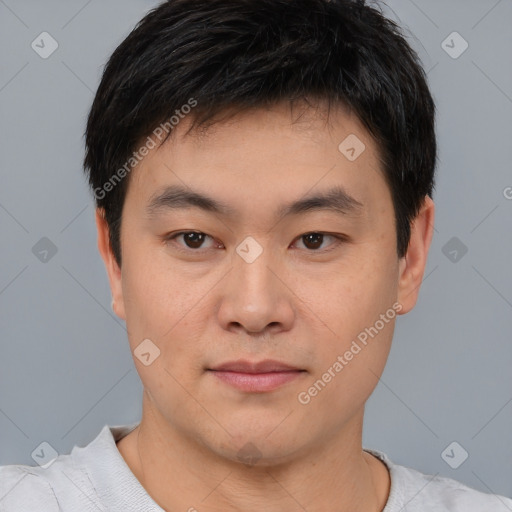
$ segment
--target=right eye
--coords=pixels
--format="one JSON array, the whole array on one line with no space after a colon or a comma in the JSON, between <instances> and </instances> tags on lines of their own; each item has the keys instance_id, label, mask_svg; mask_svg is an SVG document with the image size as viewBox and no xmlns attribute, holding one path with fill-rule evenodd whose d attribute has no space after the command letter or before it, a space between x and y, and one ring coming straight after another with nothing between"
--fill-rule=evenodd
<instances>
[{"instance_id":1,"label":"right eye","mask_svg":"<svg viewBox=\"0 0 512 512\"><path fill-rule=\"evenodd\" d=\"M204 233L197 231L180 231L182 232L172 233L165 236L164 239L167 243L171 243L176 246L178 250L186 252L202 252L209 249L196 250L200 249L206 237L213 239L208 235ZM182 245L174 241L180 237L183 237L183 239L185 246Z\"/></svg>"}]
</instances>

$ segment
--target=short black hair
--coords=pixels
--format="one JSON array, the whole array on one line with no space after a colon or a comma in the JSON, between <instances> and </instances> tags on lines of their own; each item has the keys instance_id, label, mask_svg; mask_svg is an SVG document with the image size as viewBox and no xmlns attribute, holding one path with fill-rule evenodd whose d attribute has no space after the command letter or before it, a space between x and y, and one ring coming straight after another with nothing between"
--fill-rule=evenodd
<instances>
[{"instance_id":1,"label":"short black hair","mask_svg":"<svg viewBox=\"0 0 512 512\"><path fill-rule=\"evenodd\" d=\"M384 15L380 6L371 6L364 0L167 0L147 13L109 58L87 119L84 167L98 207L103 208L110 233L110 244L117 262L121 266L120 227L128 179L122 179L136 162L137 144L167 122L167 138L173 131L168 120L194 101L191 129L212 124L224 113L269 106L278 103L314 99L341 104L354 111L377 144L385 178L390 189L394 207L398 257L405 256L410 238L410 222L417 215L426 195L432 196L436 162L435 107L419 57L408 43L400 27Z\"/></svg>"}]
</instances>

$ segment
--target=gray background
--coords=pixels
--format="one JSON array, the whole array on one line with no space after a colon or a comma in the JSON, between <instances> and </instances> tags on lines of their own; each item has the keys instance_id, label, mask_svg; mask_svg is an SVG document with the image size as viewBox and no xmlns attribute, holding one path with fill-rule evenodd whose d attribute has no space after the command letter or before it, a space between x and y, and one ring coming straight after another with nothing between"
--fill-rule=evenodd
<instances>
[{"instance_id":1,"label":"gray background","mask_svg":"<svg viewBox=\"0 0 512 512\"><path fill-rule=\"evenodd\" d=\"M1 173L0 206L1 243L0 258L0 464L19 463L35 465L30 453L44 440L61 453L68 453L74 445L88 444L103 426L137 421L140 415L141 387L129 350L124 323L112 315L107 277L97 249L92 200L81 170L84 124L105 60L147 10L158 2L138 0L32 0L0 0L0 165ZM512 199L511 163L512 159L512 0L450 1L388 0L389 14L412 32L410 42L422 57L438 107L439 167L435 199L437 210L434 237L418 304L410 314L399 318L389 363L367 407L363 445L385 451L394 461L428 473L449 476L483 491L512 496L512 272ZM42 59L30 46L42 31L48 31L60 46L48 59ZM455 440L470 454L458 469L452 469L440 455ZM454 60L440 44L455 30L470 44L464 53ZM42 262L31 249L44 236L58 248ZM452 52L460 48L460 40L448 41ZM452 461L460 457L461 449L456 447ZM462 257L461 243L469 250Z\"/></svg>"}]
</instances>

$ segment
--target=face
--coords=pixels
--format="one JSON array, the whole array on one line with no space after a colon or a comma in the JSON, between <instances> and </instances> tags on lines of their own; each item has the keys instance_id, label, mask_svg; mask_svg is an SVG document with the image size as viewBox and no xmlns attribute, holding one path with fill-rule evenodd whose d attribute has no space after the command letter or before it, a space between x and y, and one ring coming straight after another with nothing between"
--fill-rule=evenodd
<instances>
[{"instance_id":1,"label":"face","mask_svg":"<svg viewBox=\"0 0 512 512\"><path fill-rule=\"evenodd\" d=\"M361 421L364 405L377 383L389 353L396 315L413 308L429 242L429 218L412 231L410 258L398 259L392 199L380 168L378 149L356 117L341 109L331 113L328 124L318 111L306 111L296 123L287 106L256 110L212 126L207 133L184 136L189 120L181 120L171 140L150 152L132 171L124 206L121 233L122 266L119 270L105 244L99 246L106 263L117 314L126 321L132 353L144 352L145 365L135 354L134 361L145 389L144 414L187 439L191 439L217 454L235 461L252 449L262 461L284 460L322 447ZM256 363L270 360L295 369L270 367L218 369L223 364L237 362ZM193 192L212 199L209 203L189 202L186 195ZM99 218L100 239L108 230Z\"/></svg>"}]
</instances>

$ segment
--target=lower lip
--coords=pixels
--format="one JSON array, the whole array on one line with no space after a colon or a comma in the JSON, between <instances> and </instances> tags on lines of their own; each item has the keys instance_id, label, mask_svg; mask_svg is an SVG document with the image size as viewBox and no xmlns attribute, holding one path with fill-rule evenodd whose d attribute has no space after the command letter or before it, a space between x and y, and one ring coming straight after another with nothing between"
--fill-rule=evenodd
<instances>
[{"instance_id":1,"label":"lower lip","mask_svg":"<svg viewBox=\"0 0 512 512\"><path fill-rule=\"evenodd\" d=\"M243 391L252 392L262 392L271 391L299 377L304 372L300 371L290 371L274 372L255 374L243 373L227 371L211 371L216 377L229 384Z\"/></svg>"}]
</instances>

